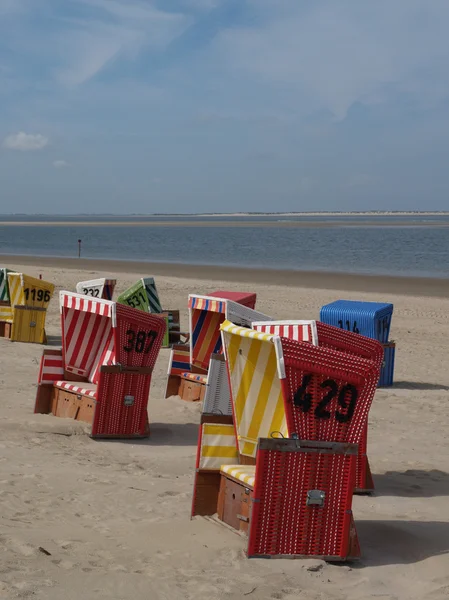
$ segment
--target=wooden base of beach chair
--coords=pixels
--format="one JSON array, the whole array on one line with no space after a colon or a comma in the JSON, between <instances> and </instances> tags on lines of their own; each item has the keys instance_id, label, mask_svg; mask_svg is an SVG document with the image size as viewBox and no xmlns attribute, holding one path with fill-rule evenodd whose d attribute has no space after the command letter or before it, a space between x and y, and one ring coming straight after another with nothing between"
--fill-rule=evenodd
<instances>
[{"instance_id":1,"label":"wooden base of beach chair","mask_svg":"<svg viewBox=\"0 0 449 600\"><path fill-rule=\"evenodd\" d=\"M43 385L41 384L37 386L37 389L34 412L37 414L48 414L52 412L54 389L53 385Z\"/></svg>"},{"instance_id":2,"label":"wooden base of beach chair","mask_svg":"<svg viewBox=\"0 0 449 600\"><path fill-rule=\"evenodd\" d=\"M213 516L217 511L221 477L219 472L197 472L195 478L195 482L191 516Z\"/></svg>"},{"instance_id":3,"label":"wooden base of beach chair","mask_svg":"<svg viewBox=\"0 0 449 600\"><path fill-rule=\"evenodd\" d=\"M12 324L8 322L0 322L0 337L4 337L5 338L10 339L11 336Z\"/></svg>"},{"instance_id":4,"label":"wooden base of beach chair","mask_svg":"<svg viewBox=\"0 0 449 600\"><path fill-rule=\"evenodd\" d=\"M82 421L91 424L94 416L96 402L95 399L90 396L80 394L66 390L55 388L54 387L52 400L51 411L54 416L64 418L70 418L78 421Z\"/></svg>"},{"instance_id":5,"label":"wooden base of beach chair","mask_svg":"<svg viewBox=\"0 0 449 600\"><path fill-rule=\"evenodd\" d=\"M10 339L16 342L35 343L44 344L46 339L45 330L46 308L30 306L16 306L14 308L14 316Z\"/></svg>"},{"instance_id":6,"label":"wooden base of beach chair","mask_svg":"<svg viewBox=\"0 0 449 600\"><path fill-rule=\"evenodd\" d=\"M204 383L195 382L187 378L180 376L180 383L178 393L181 399L192 402L203 401L204 396L206 387Z\"/></svg>"},{"instance_id":7,"label":"wooden base of beach chair","mask_svg":"<svg viewBox=\"0 0 449 600\"><path fill-rule=\"evenodd\" d=\"M217 508L218 519L236 530L247 534L251 517L253 493L252 487L233 478L221 474L220 487Z\"/></svg>"}]
</instances>

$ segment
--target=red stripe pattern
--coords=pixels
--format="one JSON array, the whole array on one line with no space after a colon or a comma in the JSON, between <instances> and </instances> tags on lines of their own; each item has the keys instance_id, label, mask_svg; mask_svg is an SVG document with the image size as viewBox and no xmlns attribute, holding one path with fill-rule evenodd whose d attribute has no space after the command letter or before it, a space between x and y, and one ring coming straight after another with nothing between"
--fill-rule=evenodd
<instances>
[{"instance_id":1,"label":"red stripe pattern","mask_svg":"<svg viewBox=\"0 0 449 600\"><path fill-rule=\"evenodd\" d=\"M56 381L62 378L64 374L63 361L62 355L59 356L55 355L49 355L43 354L41 361L38 384L52 384Z\"/></svg>"},{"instance_id":2,"label":"red stripe pattern","mask_svg":"<svg viewBox=\"0 0 449 600\"><path fill-rule=\"evenodd\" d=\"M62 389L79 394L91 397L96 399L96 390L92 389L84 388L78 385L76 385L71 382L67 381L59 380L54 383L55 387Z\"/></svg>"},{"instance_id":3,"label":"red stripe pattern","mask_svg":"<svg viewBox=\"0 0 449 600\"><path fill-rule=\"evenodd\" d=\"M268 323L264 324L260 324L254 325L254 329L261 332L288 338L298 341L308 342L312 342L312 332L310 324L295 324L275 325Z\"/></svg>"},{"instance_id":4,"label":"red stripe pattern","mask_svg":"<svg viewBox=\"0 0 449 600\"><path fill-rule=\"evenodd\" d=\"M95 369L104 353L106 347L113 348L112 320L107 310L105 315L95 311L86 311L82 308L68 307L64 306L62 310L63 324L63 338L65 367L68 372L87 377L92 374L95 378L96 374ZM103 303L87 300L80 304L101 309Z\"/></svg>"}]
</instances>

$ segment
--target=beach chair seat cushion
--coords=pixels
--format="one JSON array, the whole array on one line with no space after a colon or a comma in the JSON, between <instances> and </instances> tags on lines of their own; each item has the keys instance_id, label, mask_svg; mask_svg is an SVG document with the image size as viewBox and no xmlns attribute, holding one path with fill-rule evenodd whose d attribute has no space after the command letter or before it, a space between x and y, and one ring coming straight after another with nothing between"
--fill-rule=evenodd
<instances>
[{"instance_id":1,"label":"beach chair seat cushion","mask_svg":"<svg viewBox=\"0 0 449 600\"><path fill-rule=\"evenodd\" d=\"M207 377L208 376L195 373L188 372L184 372L181 376L185 379L196 382L197 383L204 384L204 386L207 382Z\"/></svg>"},{"instance_id":2,"label":"beach chair seat cushion","mask_svg":"<svg viewBox=\"0 0 449 600\"><path fill-rule=\"evenodd\" d=\"M220 473L232 478L252 488L254 487L256 471L256 465L235 465L221 465Z\"/></svg>"},{"instance_id":3,"label":"beach chair seat cushion","mask_svg":"<svg viewBox=\"0 0 449 600\"><path fill-rule=\"evenodd\" d=\"M69 381L59 380L54 383L54 387L72 392L78 394L91 397L96 399L97 386L94 384L82 382L82 385L77 385L73 382Z\"/></svg>"}]
</instances>

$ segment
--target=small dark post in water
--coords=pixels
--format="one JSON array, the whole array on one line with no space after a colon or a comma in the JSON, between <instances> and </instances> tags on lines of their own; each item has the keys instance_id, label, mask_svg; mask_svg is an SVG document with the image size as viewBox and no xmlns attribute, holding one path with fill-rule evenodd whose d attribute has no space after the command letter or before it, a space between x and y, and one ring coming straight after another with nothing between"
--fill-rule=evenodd
<instances>
[{"instance_id":1,"label":"small dark post in water","mask_svg":"<svg viewBox=\"0 0 449 600\"><path fill-rule=\"evenodd\" d=\"M81 255L81 244L82 240L80 239L78 239L78 255L79 259Z\"/></svg>"}]
</instances>

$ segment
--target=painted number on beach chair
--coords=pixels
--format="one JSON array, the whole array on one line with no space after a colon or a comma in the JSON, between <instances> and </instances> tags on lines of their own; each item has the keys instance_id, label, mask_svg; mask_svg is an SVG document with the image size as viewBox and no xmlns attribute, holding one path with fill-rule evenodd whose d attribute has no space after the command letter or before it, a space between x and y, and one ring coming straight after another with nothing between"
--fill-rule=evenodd
<instances>
[{"instance_id":1,"label":"painted number on beach chair","mask_svg":"<svg viewBox=\"0 0 449 600\"><path fill-rule=\"evenodd\" d=\"M155 340L157 336L157 332L153 331L148 332L143 330L135 331L130 329L126 331L126 335L128 336L127 345L123 347L124 351L129 352L135 351L137 353L141 353L148 354L153 346Z\"/></svg>"},{"instance_id":2,"label":"painted number on beach chair","mask_svg":"<svg viewBox=\"0 0 449 600\"><path fill-rule=\"evenodd\" d=\"M327 379L319 385L323 389L328 389L328 391L317 405L314 412L315 418L328 420L332 417L332 413L326 409L330 402L337 396L338 404L342 411L336 410L334 417L340 423L347 423L352 419L354 412L358 396L358 392L355 386L351 384L346 384L339 389L338 383L331 379ZM304 377L293 398L294 405L299 408L305 413L309 412L312 406L312 394L306 390L312 380L312 374L306 374Z\"/></svg>"},{"instance_id":3,"label":"painted number on beach chair","mask_svg":"<svg viewBox=\"0 0 449 600\"><path fill-rule=\"evenodd\" d=\"M138 293L134 294L127 299L125 300L128 305L133 308L137 308L141 305L145 305L146 299L142 291Z\"/></svg>"},{"instance_id":4,"label":"painted number on beach chair","mask_svg":"<svg viewBox=\"0 0 449 600\"><path fill-rule=\"evenodd\" d=\"M94 297L98 297L99 295L99 289L97 288L83 288L83 293L86 295L90 295Z\"/></svg>"},{"instance_id":5,"label":"painted number on beach chair","mask_svg":"<svg viewBox=\"0 0 449 600\"><path fill-rule=\"evenodd\" d=\"M355 333L359 333L359 329L357 327L357 321L354 321L352 327L352 331ZM346 327L348 331L351 331L351 324L349 320L347 320L346 323ZM344 321L340 320L338 322L340 328L343 329L343 322Z\"/></svg>"},{"instance_id":6,"label":"painted number on beach chair","mask_svg":"<svg viewBox=\"0 0 449 600\"><path fill-rule=\"evenodd\" d=\"M27 302L31 296L33 301L37 301L42 302L42 301L49 302L51 297L50 292L46 290L31 288L24 288L24 294Z\"/></svg>"}]
</instances>

